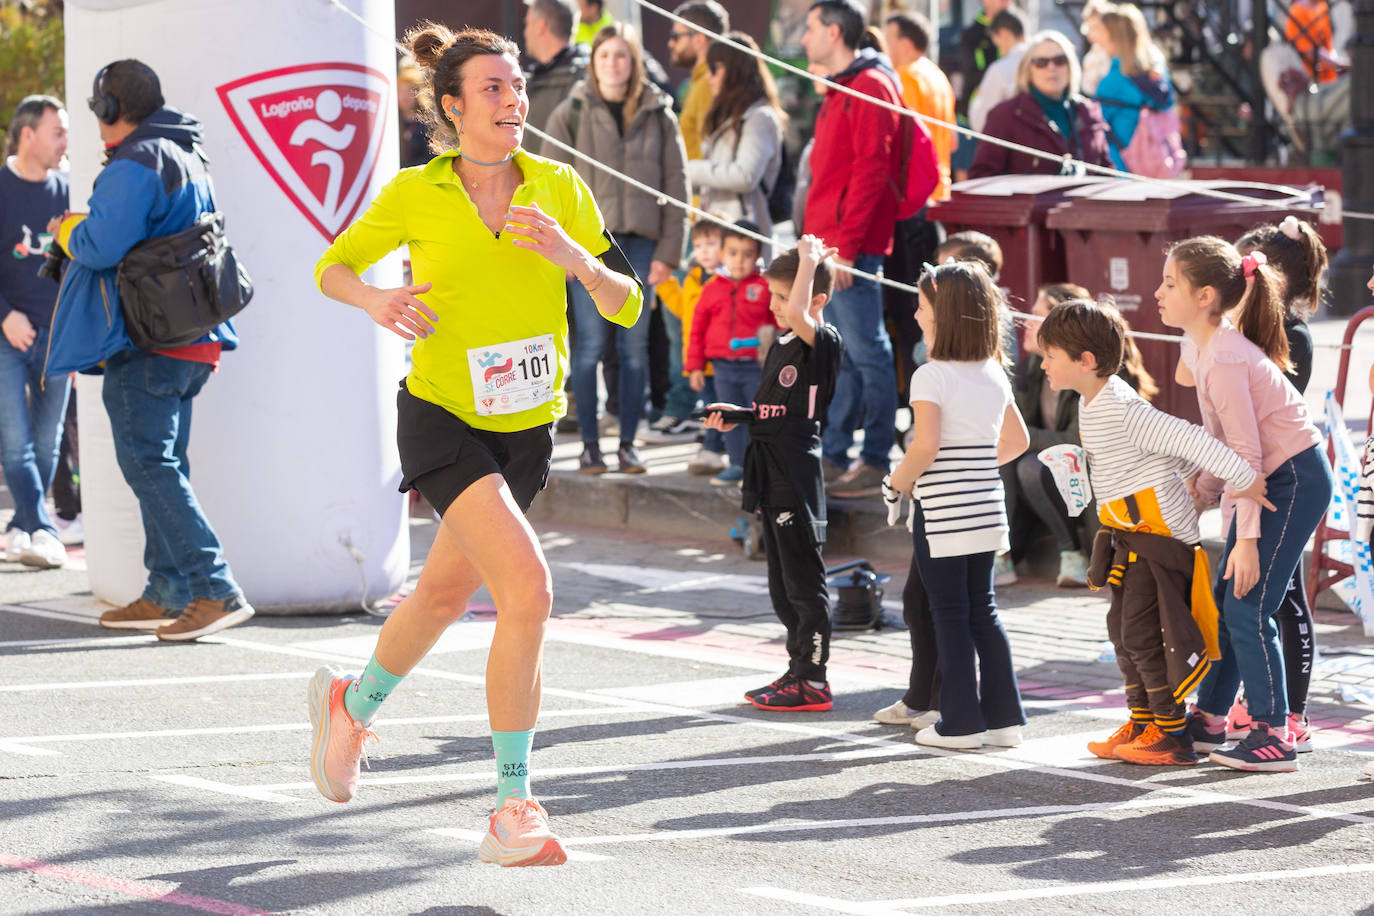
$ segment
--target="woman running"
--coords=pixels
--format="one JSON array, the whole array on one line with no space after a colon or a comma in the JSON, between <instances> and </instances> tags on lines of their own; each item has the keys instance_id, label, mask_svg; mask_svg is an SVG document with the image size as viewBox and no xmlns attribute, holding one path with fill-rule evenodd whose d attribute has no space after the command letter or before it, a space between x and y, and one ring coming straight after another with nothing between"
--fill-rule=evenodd
<instances>
[{"instance_id":1,"label":"woman running","mask_svg":"<svg viewBox=\"0 0 1374 916\"><path fill-rule=\"evenodd\" d=\"M362 217L337 238L316 266L317 283L326 296L362 309L378 324L415 343L412 368L398 393L398 441L404 490L417 489L443 519L415 589L387 619L368 667L357 677L323 667L310 682L308 698L314 736L311 775L325 798L346 803L355 792L363 746L378 707L465 610L469 598L485 583L498 611L486 672L487 701L498 775L497 802L479 856L502 865L556 865L567 858L542 806L529 795L528 760L541 698L542 641L552 602L550 569L524 513L547 479L552 445L552 424L565 410L564 381L568 361L565 274L575 275L607 318L626 327L635 324L643 302L642 286L609 236L588 188L571 167L524 153L521 144L528 103L515 45L492 32L424 23L406 36L415 58L430 77L420 99L432 123L433 161L404 171L383 188ZM360 274L394 249L408 244L416 286L380 290L363 283Z\"/></svg>"}]
</instances>

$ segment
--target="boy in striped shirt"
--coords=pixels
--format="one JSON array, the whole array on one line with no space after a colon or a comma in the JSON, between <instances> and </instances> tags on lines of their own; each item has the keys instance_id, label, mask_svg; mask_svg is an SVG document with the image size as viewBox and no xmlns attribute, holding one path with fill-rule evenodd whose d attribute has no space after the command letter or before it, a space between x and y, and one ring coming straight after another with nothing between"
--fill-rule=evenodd
<instances>
[{"instance_id":1,"label":"boy in striped shirt","mask_svg":"<svg viewBox=\"0 0 1374 916\"><path fill-rule=\"evenodd\" d=\"M1216 640L1217 614L1194 504L1185 479L1200 467L1230 483L1234 498L1264 500L1264 481L1241 457L1195 425L1152 408L1116 374L1121 365L1127 332L1125 322L1112 306L1073 299L1054 308L1042 323L1038 338L1048 379L1055 390L1071 389L1081 394L1080 432L1103 527L1096 542L1088 581L1095 589L1113 585L1108 630L1124 680L1131 719L1105 740L1087 745L1095 756L1152 765L1189 765L1198 761L1187 735L1184 701L1218 656Z\"/></svg>"}]
</instances>

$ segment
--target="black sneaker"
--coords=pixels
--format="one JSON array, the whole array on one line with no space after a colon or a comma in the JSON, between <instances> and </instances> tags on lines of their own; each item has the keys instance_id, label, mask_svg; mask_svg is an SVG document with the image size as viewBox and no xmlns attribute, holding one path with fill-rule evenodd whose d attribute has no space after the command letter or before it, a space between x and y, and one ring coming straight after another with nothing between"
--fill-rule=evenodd
<instances>
[{"instance_id":1,"label":"black sneaker","mask_svg":"<svg viewBox=\"0 0 1374 916\"><path fill-rule=\"evenodd\" d=\"M607 468L598 445L594 444L584 444L584 448L579 458L579 473L590 475L600 475L606 472Z\"/></svg>"},{"instance_id":2,"label":"black sneaker","mask_svg":"<svg viewBox=\"0 0 1374 916\"><path fill-rule=\"evenodd\" d=\"M751 698L752 705L762 709L785 711L828 711L833 708L832 695L827 682L818 688L813 686L804 679L793 677L775 689L768 690Z\"/></svg>"},{"instance_id":3,"label":"black sneaker","mask_svg":"<svg viewBox=\"0 0 1374 916\"><path fill-rule=\"evenodd\" d=\"M1264 722L1254 722L1249 735L1232 748L1212 751L1209 757L1215 763L1243 771L1284 772L1293 772L1298 769L1297 754L1294 746L1281 738Z\"/></svg>"},{"instance_id":4,"label":"black sneaker","mask_svg":"<svg viewBox=\"0 0 1374 916\"><path fill-rule=\"evenodd\" d=\"M1227 739L1227 728L1224 716L1211 717L1194 707L1189 713L1187 725L1187 733L1194 751L1200 754L1205 754L1223 747ZM1213 720L1210 724L1209 719Z\"/></svg>"},{"instance_id":5,"label":"black sneaker","mask_svg":"<svg viewBox=\"0 0 1374 916\"><path fill-rule=\"evenodd\" d=\"M765 686L746 691L744 695L746 699L752 702L756 697L768 692L777 690L786 684L793 676L791 672L787 672L772 682Z\"/></svg>"},{"instance_id":6,"label":"black sneaker","mask_svg":"<svg viewBox=\"0 0 1374 916\"><path fill-rule=\"evenodd\" d=\"M633 445L626 445L622 444L617 454L620 472L628 474L641 474L646 473L647 469Z\"/></svg>"}]
</instances>

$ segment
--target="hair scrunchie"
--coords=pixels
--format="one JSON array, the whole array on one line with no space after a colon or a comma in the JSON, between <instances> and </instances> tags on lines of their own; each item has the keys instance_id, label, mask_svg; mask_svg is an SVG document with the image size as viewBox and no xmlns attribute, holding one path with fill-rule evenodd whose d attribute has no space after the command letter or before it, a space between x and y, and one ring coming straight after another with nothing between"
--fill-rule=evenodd
<instances>
[{"instance_id":1,"label":"hair scrunchie","mask_svg":"<svg viewBox=\"0 0 1374 916\"><path fill-rule=\"evenodd\" d=\"M1244 256L1241 261L1243 277L1247 280L1251 279L1260 266L1267 264L1268 260L1266 255L1261 250L1256 250Z\"/></svg>"},{"instance_id":2,"label":"hair scrunchie","mask_svg":"<svg viewBox=\"0 0 1374 916\"><path fill-rule=\"evenodd\" d=\"M1285 236L1291 240L1297 241L1300 237L1300 230L1299 221L1294 215L1290 214L1285 217L1280 223L1278 227L1279 231Z\"/></svg>"}]
</instances>

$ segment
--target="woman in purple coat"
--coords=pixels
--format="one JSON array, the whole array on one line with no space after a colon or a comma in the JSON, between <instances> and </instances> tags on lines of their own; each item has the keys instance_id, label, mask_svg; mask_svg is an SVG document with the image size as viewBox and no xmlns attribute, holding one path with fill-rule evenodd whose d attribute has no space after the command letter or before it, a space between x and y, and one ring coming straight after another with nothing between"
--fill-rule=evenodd
<instances>
[{"instance_id":1,"label":"woman in purple coat","mask_svg":"<svg viewBox=\"0 0 1374 916\"><path fill-rule=\"evenodd\" d=\"M1107 127L1097 103L1080 96L1081 70L1076 52L1066 36L1056 31L1043 31L1033 36L1017 71L1019 95L991 109L983 132L998 138L1094 165L1111 166ZM1042 158L984 141L980 142L968 177L975 178L1007 174L1083 174L1082 165L1065 165L1061 160Z\"/></svg>"}]
</instances>

